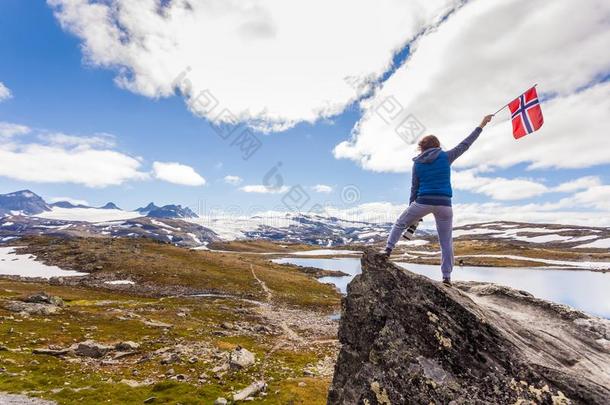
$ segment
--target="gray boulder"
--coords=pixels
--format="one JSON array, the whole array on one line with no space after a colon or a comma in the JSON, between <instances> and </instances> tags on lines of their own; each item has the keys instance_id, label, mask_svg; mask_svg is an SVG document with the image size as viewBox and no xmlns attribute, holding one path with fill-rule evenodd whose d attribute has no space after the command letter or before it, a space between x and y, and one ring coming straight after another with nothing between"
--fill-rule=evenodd
<instances>
[{"instance_id":1,"label":"gray boulder","mask_svg":"<svg viewBox=\"0 0 610 405\"><path fill-rule=\"evenodd\" d=\"M92 340L86 340L78 343L73 346L74 353L79 356L86 357L95 358L99 358L105 356L109 352L114 349L114 347L98 343Z\"/></svg>"},{"instance_id":2,"label":"gray boulder","mask_svg":"<svg viewBox=\"0 0 610 405\"><path fill-rule=\"evenodd\" d=\"M610 351L598 342L604 337L593 331L606 329L585 327L581 319L591 319L595 324L608 322L568 308L540 300L516 290L479 283L458 283L448 287L395 266L379 255L367 251L362 259L362 272L348 286L347 295L343 298L339 337L342 346L335 369L327 404L403 404L407 403L464 404L480 403L607 404L610 397Z\"/></svg>"},{"instance_id":3,"label":"gray boulder","mask_svg":"<svg viewBox=\"0 0 610 405\"><path fill-rule=\"evenodd\" d=\"M229 359L229 367L236 369L241 369L249 367L255 363L255 354L241 347L237 347L237 348L233 350L230 354Z\"/></svg>"}]
</instances>

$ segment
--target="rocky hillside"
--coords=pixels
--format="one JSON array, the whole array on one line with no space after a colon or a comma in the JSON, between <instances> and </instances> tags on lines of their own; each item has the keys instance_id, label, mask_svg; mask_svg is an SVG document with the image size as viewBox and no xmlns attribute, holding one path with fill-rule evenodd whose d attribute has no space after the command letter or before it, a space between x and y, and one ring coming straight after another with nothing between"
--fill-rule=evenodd
<instances>
[{"instance_id":1,"label":"rocky hillside","mask_svg":"<svg viewBox=\"0 0 610 405\"><path fill-rule=\"evenodd\" d=\"M454 228L454 238L461 240L473 240L492 241L517 244L522 246L531 245L554 248L610 248L610 228L552 224L537 224L516 222L499 221L493 222L466 225Z\"/></svg>"},{"instance_id":2,"label":"rocky hillside","mask_svg":"<svg viewBox=\"0 0 610 405\"><path fill-rule=\"evenodd\" d=\"M607 404L610 392L610 322L558 305L536 299L526 293L488 284L464 283L449 287L396 267L377 255L368 252L362 258L363 272L352 281L342 304L342 318L338 337L342 343L328 400L328 404L480 403Z\"/></svg>"},{"instance_id":3,"label":"rocky hillside","mask_svg":"<svg viewBox=\"0 0 610 405\"><path fill-rule=\"evenodd\" d=\"M160 218L142 217L121 221L92 222L80 221L69 221L53 219L48 219L32 216L15 215L11 216L0 217L0 242L6 242L23 237L37 235L45 235L57 237L111 237L146 238L168 243L183 247L200 247L219 240L218 235L209 229L194 223L168 218Z\"/></svg>"},{"instance_id":4,"label":"rocky hillside","mask_svg":"<svg viewBox=\"0 0 610 405\"><path fill-rule=\"evenodd\" d=\"M22 190L6 194L0 194L0 215L5 215L15 213L19 213L27 215L33 215L41 213L45 211L50 211L51 207L39 196L29 190Z\"/></svg>"}]
</instances>

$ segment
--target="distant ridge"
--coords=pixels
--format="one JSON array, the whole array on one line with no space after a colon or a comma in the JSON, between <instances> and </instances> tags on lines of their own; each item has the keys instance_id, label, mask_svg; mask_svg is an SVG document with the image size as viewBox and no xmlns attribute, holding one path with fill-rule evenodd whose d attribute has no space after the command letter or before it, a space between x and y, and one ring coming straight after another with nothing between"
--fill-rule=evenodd
<instances>
[{"instance_id":1,"label":"distant ridge","mask_svg":"<svg viewBox=\"0 0 610 405\"><path fill-rule=\"evenodd\" d=\"M111 209L122 210L117 205L112 202L109 202L102 206L98 208L103 209Z\"/></svg>"},{"instance_id":2,"label":"distant ridge","mask_svg":"<svg viewBox=\"0 0 610 405\"><path fill-rule=\"evenodd\" d=\"M0 215L14 214L33 215L41 213L45 211L50 211L51 207L39 196L31 191L26 189L6 194L0 194Z\"/></svg>"}]
</instances>

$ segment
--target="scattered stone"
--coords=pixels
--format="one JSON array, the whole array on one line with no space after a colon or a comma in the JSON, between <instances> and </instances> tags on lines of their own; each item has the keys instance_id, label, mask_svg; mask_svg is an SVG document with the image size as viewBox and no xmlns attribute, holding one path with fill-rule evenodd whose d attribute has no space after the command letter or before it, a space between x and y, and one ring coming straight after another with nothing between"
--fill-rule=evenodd
<instances>
[{"instance_id":1,"label":"scattered stone","mask_svg":"<svg viewBox=\"0 0 610 405\"><path fill-rule=\"evenodd\" d=\"M171 364L179 362L181 360L179 355L175 353L165 353L161 359L159 364Z\"/></svg>"},{"instance_id":2,"label":"scattered stone","mask_svg":"<svg viewBox=\"0 0 610 405\"><path fill-rule=\"evenodd\" d=\"M307 384L304 382L302 381L298 383L298 386L301 387L305 387Z\"/></svg>"},{"instance_id":3,"label":"scattered stone","mask_svg":"<svg viewBox=\"0 0 610 405\"><path fill-rule=\"evenodd\" d=\"M70 353L71 349L70 348L60 349L55 349L50 347L48 348L37 348L32 350L33 355L34 354L38 354L56 356L62 356Z\"/></svg>"},{"instance_id":4,"label":"scattered stone","mask_svg":"<svg viewBox=\"0 0 610 405\"><path fill-rule=\"evenodd\" d=\"M128 387L136 388L144 385L146 384L133 380L127 379L123 379L119 382L121 383L130 386Z\"/></svg>"},{"instance_id":5,"label":"scattered stone","mask_svg":"<svg viewBox=\"0 0 610 405\"><path fill-rule=\"evenodd\" d=\"M142 402L146 404L155 402L156 401L156 397L150 397L146 399Z\"/></svg>"},{"instance_id":6,"label":"scattered stone","mask_svg":"<svg viewBox=\"0 0 610 405\"><path fill-rule=\"evenodd\" d=\"M148 326L154 327L167 328L171 328L174 326L173 325L168 323L164 323L159 321L146 320L142 322Z\"/></svg>"},{"instance_id":7,"label":"scattered stone","mask_svg":"<svg viewBox=\"0 0 610 405\"><path fill-rule=\"evenodd\" d=\"M114 348L111 346L104 345L91 340L86 340L75 345L74 350L75 354L79 356L85 357L98 358L102 357Z\"/></svg>"},{"instance_id":8,"label":"scattered stone","mask_svg":"<svg viewBox=\"0 0 610 405\"><path fill-rule=\"evenodd\" d=\"M197 356L193 356L191 357L190 357L188 361L189 361L190 364L193 364L198 362L198 358Z\"/></svg>"},{"instance_id":9,"label":"scattered stone","mask_svg":"<svg viewBox=\"0 0 610 405\"><path fill-rule=\"evenodd\" d=\"M257 381L233 395L233 401L242 401L247 399L248 397L253 396L266 389L266 383L263 381Z\"/></svg>"},{"instance_id":10,"label":"scattered stone","mask_svg":"<svg viewBox=\"0 0 610 405\"><path fill-rule=\"evenodd\" d=\"M33 303L18 301L5 301L1 304L5 309L12 312L23 313L29 315L50 315L58 313L62 310L58 305L39 303Z\"/></svg>"},{"instance_id":11,"label":"scattered stone","mask_svg":"<svg viewBox=\"0 0 610 405\"><path fill-rule=\"evenodd\" d=\"M55 401L46 400L19 394L12 394L0 393L0 404L7 405L58 405Z\"/></svg>"},{"instance_id":12,"label":"scattered stone","mask_svg":"<svg viewBox=\"0 0 610 405\"><path fill-rule=\"evenodd\" d=\"M22 300L28 303L33 303L48 304L60 307L64 307L64 301L60 298L55 296L51 296L44 292L40 292L29 296Z\"/></svg>"},{"instance_id":13,"label":"scattered stone","mask_svg":"<svg viewBox=\"0 0 610 405\"><path fill-rule=\"evenodd\" d=\"M115 350L119 351L123 351L125 352L138 350L140 346L139 344L131 341L123 341L125 342L120 342L116 344L115 345Z\"/></svg>"},{"instance_id":14,"label":"scattered stone","mask_svg":"<svg viewBox=\"0 0 610 405\"><path fill-rule=\"evenodd\" d=\"M223 397L219 397L214 401L214 405L227 405L228 401Z\"/></svg>"},{"instance_id":15,"label":"scattered stone","mask_svg":"<svg viewBox=\"0 0 610 405\"><path fill-rule=\"evenodd\" d=\"M229 358L229 364L231 368L237 369L241 369L249 367L255 363L255 355L251 352L239 346L231 352Z\"/></svg>"},{"instance_id":16,"label":"scattered stone","mask_svg":"<svg viewBox=\"0 0 610 405\"><path fill-rule=\"evenodd\" d=\"M130 351L128 352L116 352L113 357L114 360L117 360L133 355L138 353L135 351Z\"/></svg>"},{"instance_id":17,"label":"scattered stone","mask_svg":"<svg viewBox=\"0 0 610 405\"><path fill-rule=\"evenodd\" d=\"M212 369L211 371L214 373L218 373L220 372L227 371L229 367L229 365L228 363L224 363L220 365L213 368Z\"/></svg>"}]
</instances>

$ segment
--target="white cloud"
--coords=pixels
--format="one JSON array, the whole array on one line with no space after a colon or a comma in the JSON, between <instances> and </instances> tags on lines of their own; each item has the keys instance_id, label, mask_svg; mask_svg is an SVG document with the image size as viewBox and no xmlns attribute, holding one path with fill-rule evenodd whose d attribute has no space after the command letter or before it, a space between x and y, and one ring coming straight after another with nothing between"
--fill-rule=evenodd
<instances>
[{"instance_id":1,"label":"white cloud","mask_svg":"<svg viewBox=\"0 0 610 405\"><path fill-rule=\"evenodd\" d=\"M52 197L48 200L52 203L58 202L61 201L66 201L74 205L83 205L88 206L90 205L88 201L81 199L77 199L69 197Z\"/></svg>"},{"instance_id":2,"label":"white cloud","mask_svg":"<svg viewBox=\"0 0 610 405\"><path fill-rule=\"evenodd\" d=\"M312 121L338 113L367 90L366 82L378 78L390 67L393 55L409 40L424 29L437 22L461 1L455 0L379 0L374 2L363 0L288 2L281 0L225 1L203 0L178 0L161 4L158 0L114 0L107 2L88 0L48 0L62 26L81 38L86 60L93 65L116 69L118 85L148 97L169 97L179 87L192 111L213 121L232 122L226 114L218 115L224 109L231 111L238 119L258 128L280 130L301 121ZM186 73L177 83L176 79L180 73ZM366 84L354 86L353 82Z\"/></svg>"},{"instance_id":3,"label":"white cloud","mask_svg":"<svg viewBox=\"0 0 610 405\"><path fill-rule=\"evenodd\" d=\"M561 201L563 204L584 207L592 207L601 210L610 211L610 185L599 185L577 193Z\"/></svg>"},{"instance_id":4,"label":"white cloud","mask_svg":"<svg viewBox=\"0 0 610 405\"><path fill-rule=\"evenodd\" d=\"M9 88L7 88L1 81L0 83L0 102L10 98L12 97L12 94Z\"/></svg>"},{"instance_id":5,"label":"white cloud","mask_svg":"<svg viewBox=\"0 0 610 405\"><path fill-rule=\"evenodd\" d=\"M263 185L247 185L241 187L240 190L249 193L275 194L286 193L290 188L286 186L276 187L270 187Z\"/></svg>"},{"instance_id":6,"label":"white cloud","mask_svg":"<svg viewBox=\"0 0 610 405\"><path fill-rule=\"evenodd\" d=\"M574 179L560 184L554 187L547 186L542 182L534 179L522 178L512 178L480 176L478 173L484 171L480 169L469 169L467 170L455 171L452 175L452 184L455 189L461 190L465 190L486 195L495 200L517 200L530 198L553 192L570 193L581 190L588 190L602 185L600 178L596 176L587 176Z\"/></svg>"},{"instance_id":7,"label":"white cloud","mask_svg":"<svg viewBox=\"0 0 610 405\"><path fill-rule=\"evenodd\" d=\"M59 145L90 147L114 147L116 144L114 135L104 133L96 134L92 136L77 136L60 133L41 134L41 138L52 144Z\"/></svg>"},{"instance_id":8,"label":"white cloud","mask_svg":"<svg viewBox=\"0 0 610 405\"><path fill-rule=\"evenodd\" d=\"M63 146L28 143L26 144L1 144L0 149L0 176L5 176L16 180L46 183L74 183L92 187L103 187L113 185L119 185L130 180L139 180L147 178L147 174L140 171L141 162L137 159L117 151L106 149L77 148Z\"/></svg>"},{"instance_id":9,"label":"white cloud","mask_svg":"<svg viewBox=\"0 0 610 405\"><path fill-rule=\"evenodd\" d=\"M322 193L330 193L333 191L333 187L327 185L321 184L319 184L312 187L312 188L315 192Z\"/></svg>"},{"instance_id":10,"label":"white cloud","mask_svg":"<svg viewBox=\"0 0 610 405\"><path fill-rule=\"evenodd\" d=\"M596 176L586 176L569 181L561 184L554 188L554 191L561 192L572 192L585 189L588 189L602 185L600 178Z\"/></svg>"},{"instance_id":11,"label":"white cloud","mask_svg":"<svg viewBox=\"0 0 610 405\"><path fill-rule=\"evenodd\" d=\"M181 185L192 186L203 186L207 181L192 168L193 167L174 162L161 162L155 161L153 164L153 177L172 183Z\"/></svg>"},{"instance_id":12,"label":"white cloud","mask_svg":"<svg viewBox=\"0 0 610 405\"><path fill-rule=\"evenodd\" d=\"M573 200L569 203L565 202L560 205L554 204L538 204L516 205L501 203L485 203L453 204L454 226L481 222L500 221L500 220L521 222L567 224L594 226L610 226L610 206L601 207L591 209L590 203L585 210L583 205L579 205L578 201ZM394 204L387 202L372 202L348 208L332 207L325 207L325 213L344 220L382 223L386 222L393 223L407 206L406 204ZM605 189L579 198L580 202L588 200L597 205L602 194L606 196L606 201L610 201L610 189ZM430 215L424 219L423 227L428 228L434 228L434 217Z\"/></svg>"},{"instance_id":13,"label":"white cloud","mask_svg":"<svg viewBox=\"0 0 610 405\"><path fill-rule=\"evenodd\" d=\"M244 180L240 177L235 175L228 175L223 178L225 183L233 185L238 185Z\"/></svg>"},{"instance_id":14,"label":"white cloud","mask_svg":"<svg viewBox=\"0 0 610 405\"><path fill-rule=\"evenodd\" d=\"M484 194L498 200L515 200L529 198L541 195L549 191L548 187L534 180L517 178L513 179L498 177L485 177L476 175L477 171L472 170L455 171L452 175L452 183L454 188Z\"/></svg>"},{"instance_id":15,"label":"white cloud","mask_svg":"<svg viewBox=\"0 0 610 405\"><path fill-rule=\"evenodd\" d=\"M4 137L7 138L11 137L15 135L21 135L29 133L31 130L30 128L24 125L17 124L6 122L0 122L0 137Z\"/></svg>"},{"instance_id":16,"label":"white cloud","mask_svg":"<svg viewBox=\"0 0 610 405\"><path fill-rule=\"evenodd\" d=\"M141 160L113 149L113 137L107 134L100 134L90 137L35 131L25 125L4 122L0 122L0 137L5 139L0 144L0 175L17 180L46 183L71 183L80 184L90 187L103 187L122 184L127 181L147 179L149 175L140 171ZM19 137L15 135L30 135L31 133L37 136ZM29 140L35 138L36 142Z\"/></svg>"},{"instance_id":17,"label":"white cloud","mask_svg":"<svg viewBox=\"0 0 610 405\"><path fill-rule=\"evenodd\" d=\"M414 139L406 143L395 131L396 126L411 113L426 127L425 133L436 133L447 147L453 147L475 127L483 115L508 102L531 84L538 83L538 92L556 97L542 105L545 123L541 130L516 141L512 138L510 122L506 110L500 113L472 148L455 163L459 167L468 167L484 164L506 167L525 162L533 168L559 167L566 168L586 167L610 162L610 137L600 135L610 133L610 122L607 117L610 106L610 82L589 86L610 70L610 53L606 51L610 38L610 3L602 0L592 0L576 5L570 0L545 1L541 0L503 0L493 1L472 0L451 16L435 30L425 35L413 45L411 58L389 79L375 96L363 102L364 115L353 130L352 139L336 146L334 153L337 158L352 159L368 170L381 171L409 171L411 167L410 157L416 154ZM388 109L391 95L400 102L403 110L395 116L386 112L387 124L376 112L379 107Z\"/></svg>"}]
</instances>

